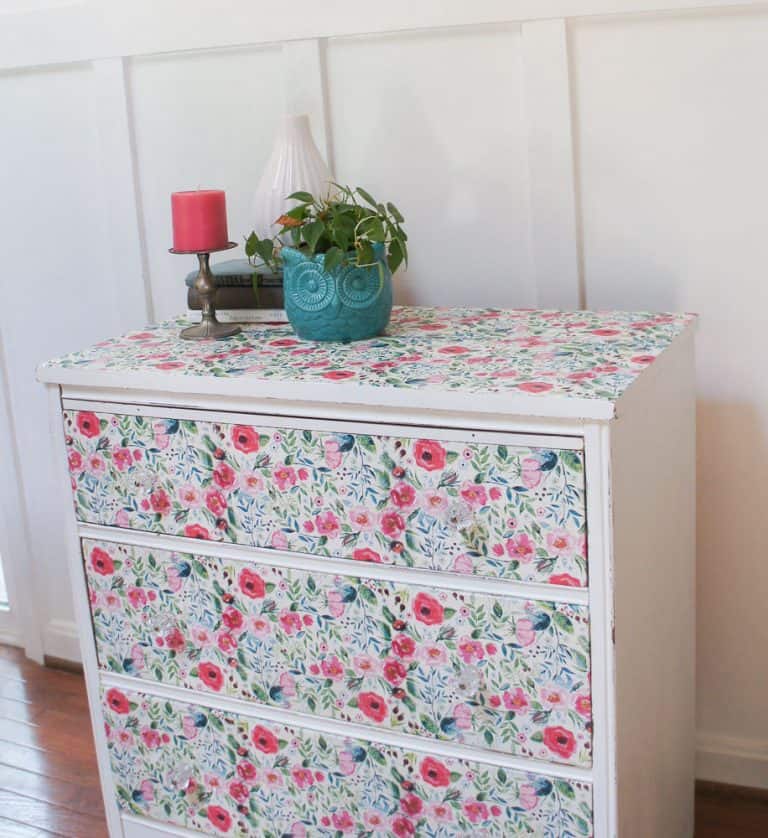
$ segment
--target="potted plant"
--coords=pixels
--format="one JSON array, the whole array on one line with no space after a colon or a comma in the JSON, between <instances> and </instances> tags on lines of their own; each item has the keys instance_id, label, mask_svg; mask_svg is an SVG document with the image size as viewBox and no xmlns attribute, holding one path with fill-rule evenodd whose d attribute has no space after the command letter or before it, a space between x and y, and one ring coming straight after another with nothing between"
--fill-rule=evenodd
<instances>
[{"instance_id":1,"label":"potted plant","mask_svg":"<svg viewBox=\"0 0 768 838\"><path fill-rule=\"evenodd\" d=\"M260 238L254 231L247 237L245 248L252 265L259 259L273 270L282 263L286 315L299 337L310 340L347 342L369 338L381 334L388 324L392 306L392 275L403 262L407 265L407 236L402 226L405 220L395 205L378 203L366 190L332 184L333 191L323 198L301 191L289 195L297 204L276 221L283 226L274 239Z\"/></svg>"}]
</instances>

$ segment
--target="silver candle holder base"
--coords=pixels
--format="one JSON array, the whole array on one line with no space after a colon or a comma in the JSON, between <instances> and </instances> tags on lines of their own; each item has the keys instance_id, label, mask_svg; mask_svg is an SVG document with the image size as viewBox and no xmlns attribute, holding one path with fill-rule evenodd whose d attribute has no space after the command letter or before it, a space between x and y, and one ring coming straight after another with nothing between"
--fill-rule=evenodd
<instances>
[{"instance_id":1,"label":"silver candle holder base","mask_svg":"<svg viewBox=\"0 0 768 838\"><path fill-rule=\"evenodd\" d=\"M239 326L229 323L222 323L216 318L215 303L217 287L210 269L210 253L227 250L237 247L237 243L231 241L224 247L218 248L205 252L176 250L172 248L168 251L174 254L194 254L198 257L199 265L199 271L193 286L200 297L202 306L200 323L183 329L180 333L181 338L187 340L199 340L222 339L238 335L242 331Z\"/></svg>"}]
</instances>

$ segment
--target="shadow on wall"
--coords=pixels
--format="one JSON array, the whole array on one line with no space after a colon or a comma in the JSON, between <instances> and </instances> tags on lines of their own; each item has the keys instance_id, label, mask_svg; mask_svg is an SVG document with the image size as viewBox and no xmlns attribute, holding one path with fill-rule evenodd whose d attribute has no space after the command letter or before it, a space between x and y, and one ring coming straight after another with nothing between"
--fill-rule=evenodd
<instances>
[{"instance_id":1,"label":"shadow on wall","mask_svg":"<svg viewBox=\"0 0 768 838\"><path fill-rule=\"evenodd\" d=\"M760 732L751 728L749 719L766 718L764 703L768 690L768 669L765 665L768 642L765 597L768 586L768 549L766 545L766 520L768 516L768 446L765 429L768 425L768 408L757 403L702 401L697 405L697 680L700 687L698 729L711 735L724 731L749 743L750 749L764 747L768 755L768 719Z\"/></svg>"}]
</instances>

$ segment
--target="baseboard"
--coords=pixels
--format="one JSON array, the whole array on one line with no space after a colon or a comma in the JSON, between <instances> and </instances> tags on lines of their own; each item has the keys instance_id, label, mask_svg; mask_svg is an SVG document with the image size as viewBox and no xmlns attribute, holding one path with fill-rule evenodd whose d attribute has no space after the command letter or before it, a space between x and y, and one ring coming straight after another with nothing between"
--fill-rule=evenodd
<instances>
[{"instance_id":1,"label":"baseboard","mask_svg":"<svg viewBox=\"0 0 768 838\"><path fill-rule=\"evenodd\" d=\"M697 737L696 777L701 780L736 786L764 789L768 789L768 740L744 739L715 734L699 733Z\"/></svg>"},{"instance_id":2,"label":"baseboard","mask_svg":"<svg viewBox=\"0 0 768 838\"><path fill-rule=\"evenodd\" d=\"M80 662L81 658L78 632L74 621L57 619L51 619L44 629L43 637L44 653L46 657L67 661Z\"/></svg>"}]
</instances>

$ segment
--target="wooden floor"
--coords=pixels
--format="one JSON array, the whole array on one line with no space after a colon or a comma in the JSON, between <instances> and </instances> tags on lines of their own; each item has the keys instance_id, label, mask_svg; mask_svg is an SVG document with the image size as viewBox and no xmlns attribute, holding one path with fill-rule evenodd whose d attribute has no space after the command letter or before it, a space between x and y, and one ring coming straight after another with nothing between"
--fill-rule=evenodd
<instances>
[{"instance_id":1,"label":"wooden floor","mask_svg":"<svg viewBox=\"0 0 768 838\"><path fill-rule=\"evenodd\" d=\"M106 832L83 680L80 675L55 669L41 667L26 660L18 650L0 645L0 838L45 838L54 835L70 838L102 838ZM704 783L698 785L696 803L696 838L766 838L768 834L768 795ZM652 838L675 838L671 836L648 836Z\"/></svg>"}]
</instances>

